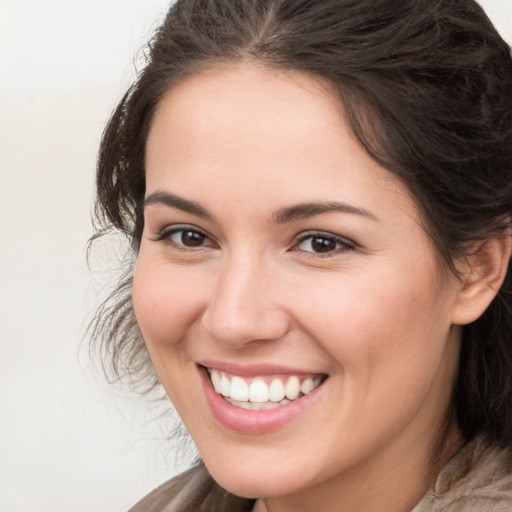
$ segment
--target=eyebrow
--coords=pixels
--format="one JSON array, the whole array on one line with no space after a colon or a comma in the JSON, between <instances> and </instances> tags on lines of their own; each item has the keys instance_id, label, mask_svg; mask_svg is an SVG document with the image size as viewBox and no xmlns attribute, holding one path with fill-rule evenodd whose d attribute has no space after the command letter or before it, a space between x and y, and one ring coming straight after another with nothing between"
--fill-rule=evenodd
<instances>
[{"instance_id":1,"label":"eyebrow","mask_svg":"<svg viewBox=\"0 0 512 512\"><path fill-rule=\"evenodd\" d=\"M272 219L275 224L280 224L293 222L314 216L334 212L338 212L362 216L375 221L379 220L373 213L363 208L351 205L341 202L310 202L283 208L273 214Z\"/></svg>"},{"instance_id":2,"label":"eyebrow","mask_svg":"<svg viewBox=\"0 0 512 512\"><path fill-rule=\"evenodd\" d=\"M363 208L341 202L323 202L314 202L302 203L288 207L284 207L273 213L271 221L275 224L283 224L298 221L310 217L323 214L335 212L362 216L375 221L379 220L373 213ZM176 195L166 191L159 190L152 193L145 198L144 207L155 204L161 204L178 209L205 219L211 220L215 220L214 215L198 203Z\"/></svg>"},{"instance_id":3,"label":"eyebrow","mask_svg":"<svg viewBox=\"0 0 512 512\"><path fill-rule=\"evenodd\" d=\"M204 219L215 220L214 216L197 202L189 200L165 191L155 191L146 197L144 201L144 208L150 205L159 204L179 209Z\"/></svg>"}]
</instances>

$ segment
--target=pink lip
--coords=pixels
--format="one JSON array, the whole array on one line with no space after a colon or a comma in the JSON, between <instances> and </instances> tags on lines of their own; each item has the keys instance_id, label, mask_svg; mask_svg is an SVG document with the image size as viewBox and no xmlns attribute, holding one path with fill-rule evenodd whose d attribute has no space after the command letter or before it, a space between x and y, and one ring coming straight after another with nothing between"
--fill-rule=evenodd
<instances>
[{"instance_id":1,"label":"pink lip","mask_svg":"<svg viewBox=\"0 0 512 512\"><path fill-rule=\"evenodd\" d=\"M244 434L261 434L276 431L291 422L313 405L319 393L323 386L321 385L303 397L289 404L271 409L255 411L232 406L215 391L205 368L198 367L206 398L213 415L220 424L233 431ZM244 373L240 373L240 368L235 368L231 365L211 365L223 371L235 370L234 374L242 376L253 376L257 374L253 366ZM272 367L272 373L291 373L289 369L283 372L283 368Z\"/></svg>"},{"instance_id":2,"label":"pink lip","mask_svg":"<svg viewBox=\"0 0 512 512\"><path fill-rule=\"evenodd\" d=\"M212 368L234 375L245 377L253 377L258 376L279 374L298 375L312 375L314 372L295 369L288 367L276 365L263 364L245 365L209 360L204 361L199 361L198 364L207 368Z\"/></svg>"}]
</instances>

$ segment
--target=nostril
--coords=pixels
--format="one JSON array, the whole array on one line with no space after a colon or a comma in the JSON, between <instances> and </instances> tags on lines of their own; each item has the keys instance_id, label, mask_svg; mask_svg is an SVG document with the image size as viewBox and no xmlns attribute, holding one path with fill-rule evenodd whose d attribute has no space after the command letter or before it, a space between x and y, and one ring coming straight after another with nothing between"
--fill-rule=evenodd
<instances>
[{"instance_id":1,"label":"nostril","mask_svg":"<svg viewBox=\"0 0 512 512\"><path fill-rule=\"evenodd\" d=\"M202 319L202 326L216 341L237 347L250 343L281 339L288 332L290 324L286 308L281 305L281 301L275 296L276 287L270 283L270 274L275 285L275 272L265 268L265 261L251 248L249 253L246 248L237 248L224 261L208 303L204 311Z\"/></svg>"},{"instance_id":2,"label":"nostril","mask_svg":"<svg viewBox=\"0 0 512 512\"><path fill-rule=\"evenodd\" d=\"M243 346L248 343L265 342L282 339L288 333L290 324L286 312L277 309L269 310L253 306L250 308L241 310L237 308L231 310L210 308L206 310L202 318L202 327L217 341L232 346Z\"/></svg>"}]
</instances>

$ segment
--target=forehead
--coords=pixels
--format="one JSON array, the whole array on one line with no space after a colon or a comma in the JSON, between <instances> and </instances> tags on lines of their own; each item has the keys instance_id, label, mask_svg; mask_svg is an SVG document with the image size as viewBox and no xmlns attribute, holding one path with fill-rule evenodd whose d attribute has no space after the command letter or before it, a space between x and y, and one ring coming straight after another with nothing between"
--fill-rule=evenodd
<instances>
[{"instance_id":1,"label":"forehead","mask_svg":"<svg viewBox=\"0 0 512 512\"><path fill-rule=\"evenodd\" d=\"M156 131L170 139L180 138L179 147L201 144L202 149L213 150L228 139L232 142L250 144L267 143L271 137L275 147L286 139L296 141L301 139L308 140L324 131L332 131L334 126L344 127L341 104L330 91L327 82L296 72L270 70L256 65L245 64L210 68L199 74L193 75L170 90L161 100L156 111L148 143L148 150L150 154Z\"/></svg>"},{"instance_id":2,"label":"forehead","mask_svg":"<svg viewBox=\"0 0 512 512\"><path fill-rule=\"evenodd\" d=\"M415 213L415 205L409 193L392 174L379 166L365 151L347 126L341 102L327 82L298 72L275 71L253 65L214 68L193 76L171 89L162 99L157 108L147 143L146 162L148 191L170 186L174 193L188 195L192 190L196 200L209 202L230 193L233 200L264 196L266 203L275 202L276 206L310 199L364 201L366 209L377 208L389 201L388 194L398 192L407 209Z\"/></svg>"}]
</instances>

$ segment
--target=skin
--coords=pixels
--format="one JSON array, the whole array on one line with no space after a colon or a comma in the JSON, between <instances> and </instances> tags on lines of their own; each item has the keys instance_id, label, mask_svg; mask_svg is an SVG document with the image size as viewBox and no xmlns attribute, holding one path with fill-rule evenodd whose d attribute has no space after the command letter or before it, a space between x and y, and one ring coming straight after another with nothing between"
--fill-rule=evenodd
<instances>
[{"instance_id":1,"label":"skin","mask_svg":"<svg viewBox=\"0 0 512 512\"><path fill-rule=\"evenodd\" d=\"M410 511L429 486L443 463L463 443L455 423L449 420L450 396L457 369L462 324L479 315L485 303L467 304L468 285L442 267L422 226L419 211L407 188L366 154L345 124L342 108L327 84L299 73L268 70L253 64L214 68L191 78L170 90L159 103L147 144L147 198L158 192L170 193L199 205L210 217L156 200L145 206L145 224L134 278L133 299L137 319L160 380L194 440L203 459L214 478L231 493L258 499L256 511ZM313 402L300 416L276 431L259 434L239 434L219 424L210 411L198 374L197 363L206 359L246 365L275 364L328 377ZM307 212L301 217L276 223L276 212L296 204L342 202L352 211ZM332 250L319 254L311 242L319 232L332 244ZM191 246L178 230L183 225L199 234L200 245ZM447 441L436 449L440 436Z\"/></svg>"}]
</instances>

